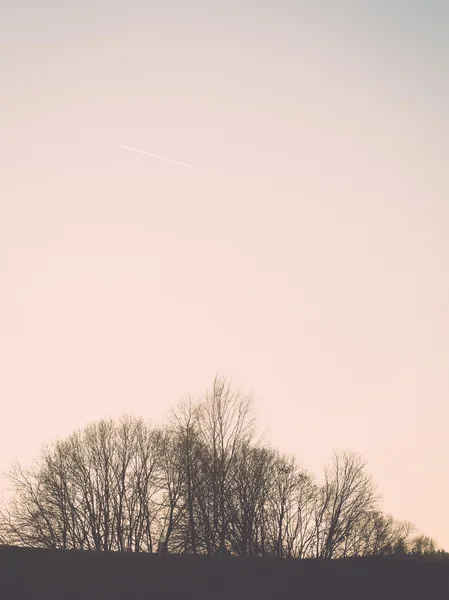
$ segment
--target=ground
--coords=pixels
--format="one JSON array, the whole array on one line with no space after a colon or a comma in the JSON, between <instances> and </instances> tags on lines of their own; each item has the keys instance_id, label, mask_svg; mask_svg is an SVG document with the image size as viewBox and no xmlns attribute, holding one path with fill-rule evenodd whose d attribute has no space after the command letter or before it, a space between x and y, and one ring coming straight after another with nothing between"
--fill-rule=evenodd
<instances>
[{"instance_id":1,"label":"ground","mask_svg":"<svg viewBox=\"0 0 449 600\"><path fill-rule=\"evenodd\" d=\"M344 561L303 561L224 557L167 556L140 554L60 551L1 547L0 552L0 597L9 600L90 600L149 599L216 600L256 600L295 599L314 600L329 599L362 600L374 598L381 600L416 600L449 599L449 562L406 560L355 559Z\"/></svg>"}]
</instances>

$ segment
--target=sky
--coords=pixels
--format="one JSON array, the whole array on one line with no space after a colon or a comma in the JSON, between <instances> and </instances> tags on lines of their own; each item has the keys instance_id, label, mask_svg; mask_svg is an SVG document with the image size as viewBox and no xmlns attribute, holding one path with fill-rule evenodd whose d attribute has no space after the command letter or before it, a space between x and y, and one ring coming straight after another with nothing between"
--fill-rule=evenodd
<instances>
[{"instance_id":1,"label":"sky","mask_svg":"<svg viewBox=\"0 0 449 600\"><path fill-rule=\"evenodd\" d=\"M131 413L162 423L170 407L187 394L201 395L219 372L253 395L260 430L271 444L297 456L304 467L318 474L338 448L360 452L383 497L384 511L409 521L449 550L449 192L449 5L445 0L311 1L294 0L225 1L45 0L0 1L0 391L0 471L8 470L15 457L28 464L42 445L96 420ZM135 148L203 169L196 170L118 146Z\"/></svg>"}]
</instances>

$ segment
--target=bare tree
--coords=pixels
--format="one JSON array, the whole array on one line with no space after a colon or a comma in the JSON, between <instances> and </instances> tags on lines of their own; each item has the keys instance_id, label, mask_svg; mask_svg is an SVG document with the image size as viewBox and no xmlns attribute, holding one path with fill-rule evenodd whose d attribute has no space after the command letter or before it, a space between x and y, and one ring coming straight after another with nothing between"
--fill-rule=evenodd
<instances>
[{"instance_id":1,"label":"bare tree","mask_svg":"<svg viewBox=\"0 0 449 600\"><path fill-rule=\"evenodd\" d=\"M315 531L313 525L313 512L317 491L313 478L305 471L300 469L294 457L289 457L276 453L276 459L273 464L272 473L272 482L269 501L267 506L266 515L270 524L268 528L270 532L271 542L271 553L279 557L295 557L300 558L307 555L314 539Z\"/></svg>"},{"instance_id":2,"label":"bare tree","mask_svg":"<svg viewBox=\"0 0 449 600\"><path fill-rule=\"evenodd\" d=\"M423 556L432 556L436 554L437 550L435 540L427 536L423 535L418 535L413 541L411 545L410 552L413 554Z\"/></svg>"},{"instance_id":3,"label":"bare tree","mask_svg":"<svg viewBox=\"0 0 449 600\"><path fill-rule=\"evenodd\" d=\"M2 512L3 528L9 542L27 546L40 546L69 549L122 550L153 550L152 528L158 516L159 506L157 499L160 484L159 461L160 433L150 428L141 421L125 417L120 422L102 421L73 434L68 439L44 448L34 466L27 470L16 464L9 475L14 494L12 500Z\"/></svg>"},{"instance_id":4,"label":"bare tree","mask_svg":"<svg viewBox=\"0 0 449 600\"><path fill-rule=\"evenodd\" d=\"M262 446L253 445L248 441L239 446L238 452L232 471L231 483L227 486L226 515L228 526L226 533L231 552L235 554L245 556L249 555L259 556L264 554L266 545L265 534L265 512L271 486L272 468L275 453L270 449Z\"/></svg>"},{"instance_id":5,"label":"bare tree","mask_svg":"<svg viewBox=\"0 0 449 600\"><path fill-rule=\"evenodd\" d=\"M44 447L35 463L27 469L16 463L9 474L13 495L0 511L0 544L71 549L217 554L310 558L330 558L411 554L436 555L435 543L429 538L418 534L410 523L395 520L380 510L375 488L360 456L347 452L335 453L320 485L293 457L283 455L255 439L251 397L232 386L228 379L216 377L211 388L199 401L188 398L171 410L167 427L155 429L141 419L125 416L118 421L105 420L92 424L64 439Z\"/></svg>"},{"instance_id":6,"label":"bare tree","mask_svg":"<svg viewBox=\"0 0 449 600\"><path fill-rule=\"evenodd\" d=\"M205 529L204 540L207 554L224 553L228 551L226 540L228 527L226 502L228 494L227 489L231 482L232 470L238 455L239 448L253 438L254 419L251 413L252 409L251 397L241 393L239 389L233 388L227 379L216 377L211 391L207 392L206 396L199 408L199 428L203 449L201 456L202 460L202 471L204 475L204 483L202 493L199 499L199 505L202 523Z\"/></svg>"},{"instance_id":7,"label":"bare tree","mask_svg":"<svg viewBox=\"0 0 449 600\"><path fill-rule=\"evenodd\" d=\"M170 424L167 430L167 435L170 442L164 454L165 485L170 507L170 516L165 543L169 544L169 537L172 536L172 546L175 551L195 554L201 551L201 526L198 520L198 499L201 493L201 488L203 477L201 464L202 460L203 446L200 438L199 421L200 411L199 404L189 397L177 405L170 413ZM176 510L176 519L172 516Z\"/></svg>"},{"instance_id":8,"label":"bare tree","mask_svg":"<svg viewBox=\"0 0 449 600\"><path fill-rule=\"evenodd\" d=\"M370 478L364 473L365 464L357 454L346 452L334 453L332 466L325 470L325 482L321 488L315 510L316 558L332 558L336 556L344 556L349 554L347 543L352 534L366 514L375 508L378 499L375 492L375 488Z\"/></svg>"},{"instance_id":9,"label":"bare tree","mask_svg":"<svg viewBox=\"0 0 449 600\"><path fill-rule=\"evenodd\" d=\"M361 556L385 556L395 554L406 554L413 552L414 536L416 529L411 523L404 521L398 521L388 515L383 514L380 510L376 509L366 513L359 523L359 527L353 532L346 543L352 550L351 554Z\"/></svg>"}]
</instances>

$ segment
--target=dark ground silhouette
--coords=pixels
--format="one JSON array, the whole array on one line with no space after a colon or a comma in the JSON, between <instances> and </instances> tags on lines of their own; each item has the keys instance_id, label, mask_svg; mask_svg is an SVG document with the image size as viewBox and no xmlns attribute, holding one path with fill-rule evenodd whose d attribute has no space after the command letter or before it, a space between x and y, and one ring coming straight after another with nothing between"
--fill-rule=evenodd
<instances>
[{"instance_id":1,"label":"dark ground silhouette","mask_svg":"<svg viewBox=\"0 0 449 600\"><path fill-rule=\"evenodd\" d=\"M0 597L6 600L50 600L77 599L82 600L155 599L216 600L315 599L340 599L419 600L449 599L449 562L412 559L392 559L300 560L223 557L91 552L0 547Z\"/></svg>"}]
</instances>

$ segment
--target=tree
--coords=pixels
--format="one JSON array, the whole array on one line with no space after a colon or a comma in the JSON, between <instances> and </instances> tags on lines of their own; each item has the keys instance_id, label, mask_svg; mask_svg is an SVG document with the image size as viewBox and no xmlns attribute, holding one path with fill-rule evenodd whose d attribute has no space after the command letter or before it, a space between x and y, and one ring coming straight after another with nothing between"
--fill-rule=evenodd
<instances>
[{"instance_id":1,"label":"tree","mask_svg":"<svg viewBox=\"0 0 449 600\"><path fill-rule=\"evenodd\" d=\"M205 398L199 405L199 432L202 445L201 460L201 470L203 474L202 492L198 499L201 520L204 528L204 543L208 554L225 553L229 550L227 542L228 524L227 517L227 508L228 488L231 484L232 475L241 447L250 442L253 438L254 428L251 397L232 387L228 379L216 377L211 390L207 392Z\"/></svg>"},{"instance_id":2,"label":"tree","mask_svg":"<svg viewBox=\"0 0 449 600\"><path fill-rule=\"evenodd\" d=\"M368 513L376 507L377 499L374 486L370 477L365 474L365 464L357 454L346 452L334 453L332 465L325 470L325 481L318 494L314 515L316 539L316 558L332 558L338 556L346 556L352 553L350 545L354 533Z\"/></svg>"},{"instance_id":3,"label":"tree","mask_svg":"<svg viewBox=\"0 0 449 600\"><path fill-rule=\"evenodd\" d=\"M238 447L238 451L230 479L230 483L227 487L226 509L227 529L227 541L233 554L244 556L260 556L266 553L267 546L265 522L266 505L270 494L274 456L274 452L269 448L252 444L248 441Z\"/></svg>"},{"instance_id":4,"label":"tree","mask_svg":"<svg viewBox=\"0 0 449 600\"><path fill-rule=\"evenodd\" d=\"M306 556L314 539L314 531L312 518L317 489L312 477L306 472L300 469L294 457L288 457L277 452L273 461L269 499L266 512L267 526L270 542L270 554L280 557L295 557L300 558Z\"/></svg>"},{"instance_id":5,"label":"tree","mask_svg":"<svg viewBox=\"0 0 449 600\"><path fill-rule=\"evenodd\" d=\"M411 553L416 555L423 556L434 556L437 552L436 545L435 541L431 538L427 536L423 535L418 535L413 541L411 545Z\"/></svg>"},{"instance_id":6,"label":"tree","mask_svg":"<svg viewBox=\"0 0 449 600\"><path fill-rule=\"evenodd\" d=\"M231 554L245 556L269 556L297 558L334 558L354 556L414 556L448 558L444 552L437 552L433 540L417 533L412 524L394 519L381 511L375 487L365 471L365 464L358 455L348 452L335 453L321 483L301 467L293 456L286 456L255 438L251 397L232 386L228 379L217 377L203 398L182 400L170 413L168 425L157 429L141 419L125 416L119 420L103 420L43 448L35 463L28 470L16 462L9 475L13 497L0 511L0 543L51 548L197 554Z\"/></svg>"},{"instance_id":7,"label":"tree","mask_svg":"<svg viewBox=\"0 0 449 600\"><path fill-rule=\"evenodd\" d=\"M117 423L113 421L101 421L71 435L68 439L44 448L34 466L27 470L16 464L9 475L15 495L2 514L4 534L9 543L31 546L71 549L138 551L153 551L152 527L159 513L158 493L160 489L159 455L160 451L160 433L145 424L142 420L125 417Z\"/></svg>"},{"instance_id":8,"label":"tree","mask_svg":"<svg viewBox=\"0 0 449 600\"><path fill-rule=\"evenodd\" d=\"M170 423L166 433L169 443L165 446L163 455L166 492L168 496L170 514L169 525L167 530L165 543L169 545L169 537L173 537L172 545L174 550L185 553L191 553L195 554L201 550L201 544L199 538L198 507L198 499L201 492L202 476L201 464L204 448L200 438L199 421L199 404L191 398L187 398L176 406L170 413ZM175 509L179 513L175 523L173 519Z\"/></svg>"}]
</instances>

